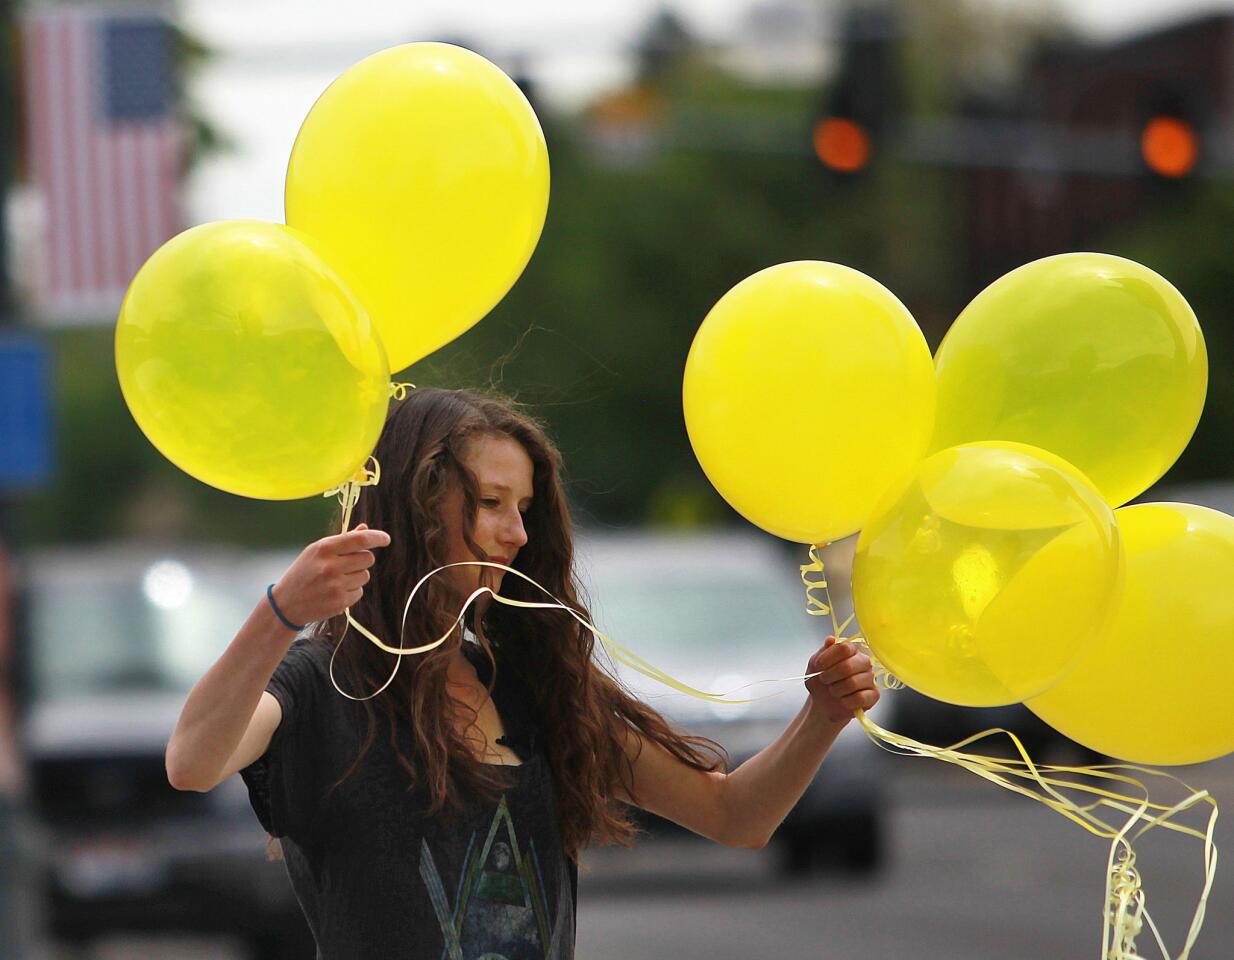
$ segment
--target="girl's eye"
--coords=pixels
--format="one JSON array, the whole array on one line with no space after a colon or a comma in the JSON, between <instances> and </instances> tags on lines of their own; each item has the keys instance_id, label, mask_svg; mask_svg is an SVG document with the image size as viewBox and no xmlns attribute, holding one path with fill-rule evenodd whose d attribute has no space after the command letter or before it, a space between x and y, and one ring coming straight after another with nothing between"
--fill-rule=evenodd
<instances>
[{"instance_id":1,"label":"girl's eye","mask_svg":"<svg viewBox=\"0 0 1234 960\"><path fill-rule=\"evenodd\" d=\"M496 506L499 501L495 498L482 498L480 501L481 504L487 506Z\"/></svg>"}]
</instances>

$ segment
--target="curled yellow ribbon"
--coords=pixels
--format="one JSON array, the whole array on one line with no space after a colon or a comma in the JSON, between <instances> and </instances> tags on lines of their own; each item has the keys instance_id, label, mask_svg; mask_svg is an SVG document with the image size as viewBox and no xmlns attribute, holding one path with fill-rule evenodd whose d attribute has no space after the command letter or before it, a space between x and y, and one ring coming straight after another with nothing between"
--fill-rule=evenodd
<instances>
[{"instance_id":1,"label":"curled yellow ribbon","mask_svg":"<svg viewBox=\"0 0 1234 960\"><path fill-rule=\"evenodd\" d=\"M904 684L887 670L874 654L865 639L859 636L845 638L842 633L853 621L855 614L850 614L841 625L837 623L826 577L824 564L818 551L827 545L811 545L808 550L809 562L800 566L801 578L806 594L806 612L812 616L829 616L832 623L832 631L838 642L847 642L861 646L870 659L875 683L887 689L902 689ZM825 601L816 594L819 590L824 591Z\"/></svg>"},{"instance_id":2,"label":"curled yellow ribbon","mask_svg":"<svg viewBox=\"0 0 1234 960\"><path fill-rule=\"evenodd\" d=\"M344 483L323 493L322 497L337 497L344 511L341 526L341 532L347 532L352 511L359 498L361 488L365 486L376 486L380 481L380 465L375 457L370 456L366 464Z\"/></svg>"}]
</instances>

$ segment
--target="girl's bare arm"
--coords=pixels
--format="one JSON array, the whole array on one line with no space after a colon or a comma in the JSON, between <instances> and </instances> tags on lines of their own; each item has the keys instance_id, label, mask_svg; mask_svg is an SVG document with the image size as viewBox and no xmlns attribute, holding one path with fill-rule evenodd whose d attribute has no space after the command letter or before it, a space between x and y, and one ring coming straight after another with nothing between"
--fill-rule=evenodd
<instances>
[{"instance_id":1,"label":"girl's bare arm","mask_svg":"<svg viewBox=\"0 0 1234 960\"><path fill-rule=\"evenodd\" d=\"M633 760L634 796L621 798L725 845L758 848L763 847L809 785L837 735L858 709L870 709L879 698L868 656L848 644L834 645L832 639L811 658L807 673L822 672L806 683L811 695L792 722L775 741L730 773L700 771L683 763L658 744L630 730L627 751Z\"/></svg>"},{"instance_id":2,"label":"girl's bare arm","mask_svg":"<svg viewBox=\"0 0 1234 960\"><path fill-rule=\"evenodd\" d=\"M188 697L165 753L168 781L177 789L205 791L263 755L283 716L277 700L264 689L294 639L294 632L283 624L263 598L222 655L194 687ZM300 624L331 618L360 599L375 558L371 550L389 544L388 534L361 526L350 532L321 539L305 548L274 588L275 599L285 616Z\"/></svg>"}]
</instances>

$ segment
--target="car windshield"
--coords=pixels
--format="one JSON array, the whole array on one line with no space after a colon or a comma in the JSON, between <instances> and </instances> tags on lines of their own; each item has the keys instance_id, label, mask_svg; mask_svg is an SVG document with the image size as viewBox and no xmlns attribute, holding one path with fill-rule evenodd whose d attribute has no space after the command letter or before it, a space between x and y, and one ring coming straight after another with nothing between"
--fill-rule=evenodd
<instances>
[{"instance_id":1,"label":"car windshield","mask_svg":"<svg viewBox=\"0 0 1234 960\"><path fill-rule=\"evenodd\" d=\"M741 575L686 569L674 574L639 572L608 573L597 569L592 578L593 613L598 627L616 641L666 670L687 669L694 674L751 673L751 680L778 664L795 663L816 649L828 630L804 613L804 593L794 588L790 573L778 578L772 571Z\"/></svg>"},{"instance_id":2,"label":"car windshield","mask_svg":"<svg viewBox=\"0 0 1234 960\"><path fill-rule=\"evenodd\" d=\"M95 575L67 575L57 570L33 579L29 597L30 632L33 639L31 662L34 695L40 699L55 700L85 695L148 692L186 693L211 665L252 610L251 587L226 574L195 571L175 560L158 561L129 577L103 571Z\"/></svg>"}]
</instances>

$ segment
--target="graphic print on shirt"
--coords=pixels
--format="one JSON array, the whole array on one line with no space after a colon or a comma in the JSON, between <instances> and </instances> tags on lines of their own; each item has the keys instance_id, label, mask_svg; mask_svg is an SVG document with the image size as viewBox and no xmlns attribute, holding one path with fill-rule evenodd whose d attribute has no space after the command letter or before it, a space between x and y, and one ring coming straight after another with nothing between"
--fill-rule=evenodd
<instances>
[{"instance_id":1,"label":"graphic print on shirt","mask_svg":"<svg viewBox=\"0 0 1234 960\"><path fill-rule=\"evenodd\" d=\"M573 941L573 906L570 881L562 862L557 880L557 902L554 916L550 912L533 840L525 852L519 845L513 820L503 796L481 846L477 847L478 832L473 833L464 859L456 898L452 908L426 839L422 840L419 870L443 935L443 960L562 960Z\"/></svg>"}]
</instances>

